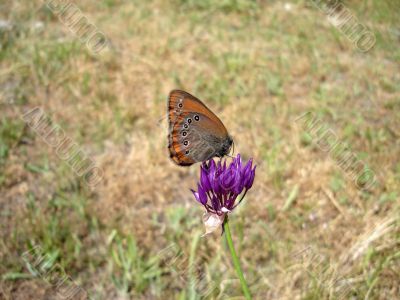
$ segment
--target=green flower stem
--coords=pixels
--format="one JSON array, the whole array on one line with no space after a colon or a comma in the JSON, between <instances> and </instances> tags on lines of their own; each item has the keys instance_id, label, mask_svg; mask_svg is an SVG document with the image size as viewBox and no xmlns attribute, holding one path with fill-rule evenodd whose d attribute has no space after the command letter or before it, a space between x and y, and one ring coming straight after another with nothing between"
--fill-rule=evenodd
<instances>
[{"instance_id":1,"label":"green flower stem","mask_svg":"<svg viewBox=\"0 0 400 300\"><path fill-rule=\"evenodd\" d=\"M234 247L230 230L228 222L228 216L226 216L223 225L224 230L226 239L230 250L233 261L234 266L237 273L239 277L244 295L247 300L251 300L252 299L250 293L247 283L244 277L243 272L240 265L239 259L234 248Z\"/></svg>"}]
</instances>

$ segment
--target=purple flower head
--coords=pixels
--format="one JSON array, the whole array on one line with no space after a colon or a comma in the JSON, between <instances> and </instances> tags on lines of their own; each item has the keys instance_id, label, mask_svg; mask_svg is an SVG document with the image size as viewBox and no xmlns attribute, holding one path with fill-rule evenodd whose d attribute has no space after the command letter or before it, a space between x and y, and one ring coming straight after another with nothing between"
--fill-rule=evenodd
<instances>
[{"instance_id":1,"label":"purple flower head","mask_svg":"<svg viewBox=\"0 0 400 300\"><path fill-rule=\"evenodd\" d=\"M239 153L236 158L233 158L232 162L227 166L225 161L216 163L212 159L207 162L202 162L200 173L200 180L197 191L192 190L193 193L197 201L205 207L208 213L214 214L221 216L228 212L233 210L243 199L248 190L252 187L254 180L256 167L253 168L253 162L251 158L246 164L243 164ZM240 199L236 204L236 200L240 194L244 195Z\"/></svg>"}]
</instances>

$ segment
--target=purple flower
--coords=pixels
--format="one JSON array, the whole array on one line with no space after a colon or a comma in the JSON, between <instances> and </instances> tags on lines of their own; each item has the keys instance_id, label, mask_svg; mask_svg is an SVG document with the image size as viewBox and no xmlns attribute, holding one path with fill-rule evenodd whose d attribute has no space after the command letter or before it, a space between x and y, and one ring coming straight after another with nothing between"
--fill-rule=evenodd
<instances>
[{"instance_id":1,"label":"purple flower","mask_svg":"<svg viewBox=\"0 0 400 300\"><path fill-rule=\"evenodd\" d=\"M223 216L228 212L232 211L243 199L248 190L252 187L254 180L256 166L252 166L253 163L251 159L243 166L240 154L235 157L228 167L225 160L222 164L220 160L217 164L212 159L207 162L202 162L200 173L200 180L197 191L192 190L196 200L206 208L208 215L215 214L219 217ZM242 197L236 204L236 200L242 193Z\"/></svg>"}]
</instances>

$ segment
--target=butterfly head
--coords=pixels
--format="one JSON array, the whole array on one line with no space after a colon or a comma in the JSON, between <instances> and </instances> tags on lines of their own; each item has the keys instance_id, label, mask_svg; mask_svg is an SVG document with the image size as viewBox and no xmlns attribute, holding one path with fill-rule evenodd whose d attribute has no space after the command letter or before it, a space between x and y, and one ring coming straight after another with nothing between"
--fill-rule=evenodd
<instances>
[{"instance_id":1,"label":"butterfly head","mask_svg":"<svg viewBox=\"0 0 400 300\"><path fill-rule=\"evenodd\" d=\"M217 154L217 156L221 157L225 156L229 154L232 146L233 144L233 138L228 135L227 137L222 144L221 147L220 151Z\"/></svg>"}]
</instances>

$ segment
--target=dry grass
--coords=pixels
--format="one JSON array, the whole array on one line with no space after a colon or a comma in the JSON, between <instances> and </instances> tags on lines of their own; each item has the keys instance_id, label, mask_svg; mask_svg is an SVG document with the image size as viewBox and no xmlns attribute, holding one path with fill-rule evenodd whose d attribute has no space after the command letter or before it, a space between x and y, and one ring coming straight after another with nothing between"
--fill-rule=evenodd
<instances>
[{"instance_id":1,"label":"dry grass","mask_svg":"<svg viewBox=\"0 0 400 300\"><path fill-rule=\"evenodd\" d=\"M96 55L92 53L39 1L16 1L1 5L0 19L11 22L11 29L0 29L0 200L1 213L0 272L2 276L0 294L2 299L56 299L54 288L28 271L20 255L34 245L39 245L96 299L200 299L199 292L191 289L194 272L179 277L163 262L156 259L158 251L173 243L195 263L208 285L216 284L217 288L207 299L240 299L240 287L233 270L226 246L218 234L197 240L203 229L201 222L202 208L196 204L189 190L197 183L198 167L178 168L170 161L167 152L165 114L167 93L174 88L184 89L198 96L217 112L234 138L237 151L247 158L253 157L258 165L255 184L244 202L231 217L234 237L255 299L337 299L344 286L351 286L343 299L400 299L400 206L399 123L400 115L398 10L391 1L344 1L351 11L378 36L376 46L367 53L359 53L350 41L331 25L324 14L306 1L287 2L238 0L216 1L173 0L133 1L106 0L76 2L80 9L110 39L110 48ZM38 105L102 167L105 177L97 187L89 188L19 117ZM313 111L375 171L379 184L369 191L360 191L330 157L313 143L295 120L307 111ZM120 263L124 256L134 262L127 270ZM308 248L300 259L292 254ZM181 264L188 267L188 259Z\"/></svg>"}]
</instances>

